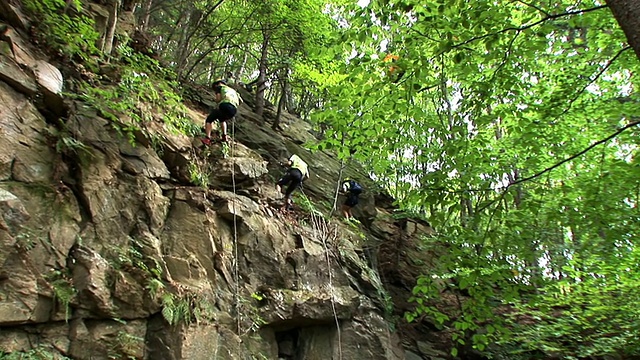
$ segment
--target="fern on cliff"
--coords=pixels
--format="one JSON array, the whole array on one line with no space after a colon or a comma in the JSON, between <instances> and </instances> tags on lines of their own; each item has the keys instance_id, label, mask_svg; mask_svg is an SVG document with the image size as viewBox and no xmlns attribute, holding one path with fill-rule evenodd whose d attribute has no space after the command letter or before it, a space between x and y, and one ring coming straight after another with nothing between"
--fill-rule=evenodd
<instances>
[{"instance_id":1,"label":"fern on cliff","mask_svg":"<svg viewBox=\"0 0 640 360\"><path fill-rule=\"evenodd\" d=\"M93 56L99 53L96 45L100 38L100 34L94 29L94 21L88 17L81 14L83 4L78 0L74 0L69 4L63 0L24 0L24 7L28 14L38 20L34 23L37 30L36 35L48 46L67 58L80 60L87 65L96 65ZM73 9L68 5L73 4Z\"/></svg>"}]
</instances>

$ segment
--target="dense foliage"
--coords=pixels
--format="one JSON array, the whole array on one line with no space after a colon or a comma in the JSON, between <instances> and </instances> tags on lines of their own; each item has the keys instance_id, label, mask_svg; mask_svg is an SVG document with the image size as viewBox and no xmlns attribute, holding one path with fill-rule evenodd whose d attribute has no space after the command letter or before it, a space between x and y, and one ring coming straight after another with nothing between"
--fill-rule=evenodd
<instances>
[{"instance_id":1,"label":"dense foliage","mask_svg":"<svg viewBox=\"0 0 640 360\"><path fill-rule=\"evenodd\" d=\"M619 357L640 355L639 252L635 239L639 232L640 170L638 155L639 99L637 93L639 63L609 9L599 1L374 0L368 1L237 0L185 1L147 0L133 7L135 14L153 40L151 45L173 72L163 75L158 61L140 58L123 43L113 55L127 62L118 82L99 87L94 83L83 84L82 96L107 116L128 112L133 124L145 123L143 101L165 116L165 122L185 133L193 131L183 120L176 83L164 82L168 76L207 84L222 74L246 83L256 80L257 94L264 90L267 100L284 102L289 110L311 117L325 139L315 147L334 150L341 159L360 161L395 196L402 207L429 220L438 233L425 241L425 246L446 244L447 252L439 259L438 266L418 280L413 292L416 311L406 316L409 321L427 321L452 332L453 356L473 350L500 359ZM54 0L28 0L26 6L41 18L41 32L48 34L51 47L70 58L93 62L99 35L92 30L93 23L85 17L68 15L68 2ZM437 304L443 290L461 294L458 308L445 310Z\"/></svg>"},{"instance_id":2,"label":"dense foliage","mask_svg":"<svg viewBox=\"0 0 640 360\"><path fill-rule=\"evenodd\" d=\"M372 1L366 6L355 5L342 11L349 26L343 36L344 80L329 90L334 99L317 118L329 127L325 146L338 147L340 156L351 156L367 164L404 206L427 217L439 234L431 241L450 245L439 266L420 280L414 290L417 309L408 319L425 316L438 325L455 330L453 338L462 350L471 347L493 357L509 359L556 355L566 358L638 355L638 276L636 271L640 258L635 242L639 227L638 105L637 80L631 75L639 69L638 61L608 8L597 2L497 2L479 1ZM444 314L435 306L444 282L465 294L458 310ZM390 64L383 59L388 52L399 56L395 64L405 72L400 79L389 71Z\"/></svg>"}]
</instances>

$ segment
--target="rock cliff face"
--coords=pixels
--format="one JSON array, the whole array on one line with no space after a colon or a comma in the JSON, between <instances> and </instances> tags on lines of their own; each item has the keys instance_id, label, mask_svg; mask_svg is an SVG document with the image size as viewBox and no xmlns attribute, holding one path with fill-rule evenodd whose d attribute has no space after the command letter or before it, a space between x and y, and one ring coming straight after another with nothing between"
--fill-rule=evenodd
<instances>
[{"instance_id":1,"label":"rock cliff face","mask_svg":"<svg viewBox=\"0 0 640 360\"><path fill-rule=\"evenodd\" d=\"M403 344L389 320L394 311L393 301L401 298L412 285L396 274L403 266L397 241L414 241L430 231L427 225L405 220L402 225L394 220L389 199L368 189L355 213L363 226L346 225L337 218L326 220L303 206L293 214L281 214L276 209L280 196L274 189L274 180L281 175L276 161L295 152L310 164L312 176L303 190L317 209L326 212L335 188L340 165L329 152L310 153L300 145L313 138L309 125L292 117L285 117L285 131L275 133L242 104L234 127L236 141L225 158L217 145L203 152L195 140L169 132L159 124L151 124L154 141L147 134L137 133L134 142L120 136L107 121L82 102L62 100L62 73L11 27L6 41L0 42L0 291L0 353L24 352L42 357L84 359L405 359ZM379 277L381 267L404 292L390 294ZM209 187L194 186L194 165ZM363 179L367 176L354 166L347 169L349 175ZM199 125L207 114L195 108L193 121Z\"/></svg>"}]
</instances>

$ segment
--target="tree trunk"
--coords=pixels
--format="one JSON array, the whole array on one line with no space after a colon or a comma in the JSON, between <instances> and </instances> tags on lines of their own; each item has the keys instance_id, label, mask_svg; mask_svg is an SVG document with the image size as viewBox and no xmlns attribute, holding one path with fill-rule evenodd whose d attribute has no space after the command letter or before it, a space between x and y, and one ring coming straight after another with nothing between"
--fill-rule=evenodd
<instances>
[{"instance_id":1,"label":"tree trunk","mask_svg":"<svg viewBox=\"0 0 640 360\"><path fill-rule=\"evenodd\" d=\"M241 65L236 68L234 72L234 77L236 80L241 79L241 77L244 72L245 67L248 59L248 52L244 51L246 52L243 52L243 59Z\"/></svg>"},{"instance_id":2,"label":"tree trunk","mask_svg":"<svg viewBox=\"0 0 640 360\"><path fill-rule=\"evenodd\" d=\"M282 113L283 110L285 105L286 99L286 94L287 80L286 75L284 75L281 80L281 85L282 83L281 89L282 89L280 98L278 103L277 114L272 126L272 129L277 130L281 128L279 126Z\"/></svg>"},{"instance_id":3,"label":"tree trunk","mask_svg":"<svg viewBox=\"0 0 640 360\"><path fill-rule=\"evenodd\" d=\"M182 78L183 72L188 64L188 61L193 52L192 48L197 50L198 46L190 47L191 41L202 26L203 22L207 20L216 9L222 4L223 0L218 0L218 2L210 7L208 11L205 13L195 7L191 9L188 24L184 31L184 40L181 36L182 45L179 49L179 54L177 67L178 69L178 76Z\"/></svg>"},{"instance_id":4,"label":"tree trunk","mask_svg":"<svg viewBox=\"0 0 640 360\"><path fill-rule=\"evenodd\" d=\"M138 4L138 1L136 0L122 0L122 9L125 11L130 12L134 11Z\"/></svg>"},{"instance_id":5,"label":"tree trunk","mask_svg":"<svg viewBox=\"0 0 640 360\"><path fill-rule=\"evenodd\" d=\"M263 39L261 55L259 66L259 73L256 92L255 99L255 106L254 111L257 115L261 117L264 111L264 95L266 87L267 63L268 49L270 37L269 31L263 28Z\"/></svg>"},{"instance_id":6,"label":"tree trunk","mask_svg":"<svg viewBox=\"0 0 640 360\"><path fill-rule=\"evenodd\" d=\"M140 19L140 29L142 32L146 32L149 26L150 17L152 4L153 4L153 0L145 0L145 1L142 7L142 13Z\"/></svg>"},{"instance_id":7,"label":"tree trunk","mask_svg":"<svg viewBox=\"0 0 640 360\"><path fill-rule=\"evenodd\" d=\"M298 116L300 116L299 110L295 100L292 88L289 81L286 81L285 84L284 92L286 109L289 113L292 113Z\"/></svg>"},{"instance_id":8,"label":"tree trunk","mask_svg":"<svg viewBox=\"0 0 640 360\"><path fill-rule=\"evenodd\" d=\"M190 9L186 15L186 19L182 26L182 31L180 35L176 49L175 59L177 59L176 64L176 71L178 78L182 78L182 74L184 71L186 66L186 62L188 55L188 33L191 28L191 24L193 20L194 9Z\"/></svg>"},{"instance_id":9,"label":"tree trunk","mask_svg":"<svg viewBox=\"0 0 640 360\"><path fill-rule=\"evenodd\" d=\"M174 52L173 49L175 47L175 43L173 39L177 31L183 27L182 25L184 16L188 14L189 10L184 7L186 5L182 1L178 10L179 15L172 26L170 28L170 32L163 34L163 41L161 42L160 51L165 57L169 58L173 58L170 52Z\"/></svg>"},{"instance_id":10,"label":"tree trunk","mask_svg":"<svg viewBox=\"0 0 640 360\"><path fill-rule=\"evenodd\" d=\"M214 66L212 62L209 62L208 69L208 79L207 84L212 84L214 80L214 70L215 70Z\"/></svg>"},{"instance_id":11,"label":"tree trunk","mask_svg":"<svg viewBox=\"0 0 640 360\"><path fill-rule=\"evenodd\" d=\"M109 3L111 5L107 27L102 50L106 55L110 55L112 51L113 43L114 38L117 24L118 11L120 3L120 0L113 0Z\"/></svg>"},{"instance_id":12,"label":"tree trunk","mask_svg":"<svg viewBox=\"0 0 640 360\"><path fill-rule=\"evenodd\" d=\"M640 59L640 0L606 0L607 5L608 5L617 21L626 35L628 43L634 50L638 58Z\"/></svg>"}]
</instances>

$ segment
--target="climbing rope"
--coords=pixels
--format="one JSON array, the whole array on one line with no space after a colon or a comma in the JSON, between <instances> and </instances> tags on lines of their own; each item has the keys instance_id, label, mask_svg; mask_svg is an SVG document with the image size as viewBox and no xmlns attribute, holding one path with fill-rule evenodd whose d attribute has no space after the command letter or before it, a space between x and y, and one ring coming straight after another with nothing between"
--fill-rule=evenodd
<instances>
[{"instance_id":1,"label":"climbing rope","mask_svg":"<svg viewBox=\"0 0 640 360\"><path fill-rule=\"evenodd\" d=\"M328 271L330 296L333 315L337 330L338 344L338 351L339 355L338 360L342 360L342 352L341 329L335 304L335 298L332 273L330 254L327 244L327 240L331 234L326 220L313 212L311 212L311 220L314 237L321 239L323 244L325 257L327 264ZM301 187L301 193L308 198ZM334 239L337 239L337 229L334 235Z\"/></svg>"},{"instance_id":2,"label":"climbing rope","mask_svg":"<svg viewBox=\"0 0 640 360\"><path fill-rule=\"evenodd\" d=\"M335 193L334 196L334 200L333 204L329 217L330 219L333 215L333 214L337 209L337 205L338 197L340 190L341 183L343 172L346 166L345 163L344 159L341 159L340 169L339 172L338 176L338 180Z\"/></svg>"},{"instance_id":3,"label":"climbing rope","mask_svg":"<svg viewBox=\"0 0 640 360\"><path fill-rule=\"evenodd\" d=\"M239 290L239 277L238 254L237 220L236 209L237 194L236 193L235 170L235 122L233 118L231 120L232 124L230 153L232 160L231 172L233 191L234 196L232 201L233 223L234 237L233 241L234 245L234 279L235 283L234 296L236 319L237 333L241 334L241 328Z\"/></svg>"},{"instance_id":4,"label":"climbing rope","mask_svg":"<svg viewBox=\"0 0 640 360\"><path fill-rule=\"evenodd\" d=\"M219 347L220 339L221 335L222 334L218 333L216 338L216 342L214 356L214 360L216 360L218 359Z\"/></svg>"}]
</instances>

